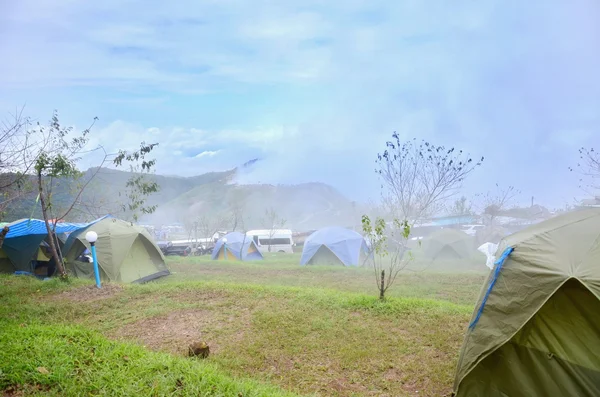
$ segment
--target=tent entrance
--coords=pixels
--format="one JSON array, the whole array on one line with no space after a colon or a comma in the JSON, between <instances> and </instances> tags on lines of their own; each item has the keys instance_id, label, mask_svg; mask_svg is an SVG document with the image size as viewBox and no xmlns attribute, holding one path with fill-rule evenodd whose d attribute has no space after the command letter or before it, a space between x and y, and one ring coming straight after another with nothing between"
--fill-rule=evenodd
<instances>
[{"instance_id":1,"label":"tent entrance","mask_svg":"<svg viewBox=\"0 0 600 397\"><path fill-rule=\"evenodd\" d=\"M124 258L120 270L120 281L128 283L142 278L150 274L160 272L158 267L161 259L159 255L152 255L150 254L156 252L150 249L152 247L146 247L146 239L142 236L138 236L134 241Z\"/></svg>"},{"instance_id":2,"label":"tent entrance","mask_svg":"<svg viewBox=\"0 0 600 397\"><path fill-rule=\"evenodd\" d=\"M600 396L600 351L591 347L600 345L600 315L600 300L578 281L572 278L565 283L521 329L512 339L487 357L472 370L462 381L460 388L466 396L471 392L477 395L499 396L561 395L568 396Z\"/></svg>"},{"instance_id":3,"label":"tent entrance","mask_svg":"<svg viewBox=\"0 0 600 397\"><path fill-rule=\"evenodd\" d=\"M310 264L315 265L339 265L344 266L344 264L326 245L321 245L309 261Z\"/></svg>"},{"instance_id":4,"label":"tent entrance","mask_svg":"<svg viewBox=\"0 0 600 397\"><path fill-rule=\"evenodd\" d=\"M433 260L455 260L462 259L462 256L457 252L455 248L450 245L445 245L440 248L438 252L434 255Z\"/></svg>"},{"instance_id":5,"label":"tent entrance","mask_svg":"<svg viewBox=\"0 0 600 397\"><path fill-rule=\"evenodd\" d=\"M239 259L231 248L227 247L227 254L225 258L225 246L221 246L216 256L216 259L221 260L235 261L239 261Z\"/></svg>"}]
</instances>

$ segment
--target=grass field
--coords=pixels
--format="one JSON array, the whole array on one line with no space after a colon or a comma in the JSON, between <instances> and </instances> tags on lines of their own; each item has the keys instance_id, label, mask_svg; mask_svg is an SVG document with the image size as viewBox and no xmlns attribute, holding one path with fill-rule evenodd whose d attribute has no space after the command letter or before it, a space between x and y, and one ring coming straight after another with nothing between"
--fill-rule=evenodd
<instances>
[{"instance_id":1,"label":"grass field","mask_svg":"<svg viewBox=\"0 0 600 397\"><path fill-rule=\"evenodd\" d=\"M266 285L323 288L341 291L376 295L377 291L373 271L365 268L357 268L325 266L299 266L300 254L265 254L265 261L243 262L227 261L211 261L209 256L191 257L166 257L173 275L160 281L169 283L178 280L214 281ZM468 261L425 262L417 257L402 273L389 293L390 297L410 297L447 300L456 304L473 305L479 293L479 289L488 273L483 255L478 255Z\"/></svg>"},{"instance_id":2,"label":"grass field","mask_svg":"<svg viewBox=\"0 0 600 397\"><path fill-rule=\"evenodd\" d=\"M105 285L101 291L88 282L75 280L69 285L54 280L43 282L25 277L4 276L0 278L0 388L7 395L202 395L227 396L286 396L291 395L360 396L449 395L458 351L473 306L486 272L451 273L432 268L402 274L385 302L378 301L372 273L364 269L313 267L299 267L296 256L270 255L261 263L216 263L203 258L168 258L174 274L157 282L144 285ZM211 348L211 356L205 360L185 358L188 343L205 340Z\"/></svg>"}]
</instances>

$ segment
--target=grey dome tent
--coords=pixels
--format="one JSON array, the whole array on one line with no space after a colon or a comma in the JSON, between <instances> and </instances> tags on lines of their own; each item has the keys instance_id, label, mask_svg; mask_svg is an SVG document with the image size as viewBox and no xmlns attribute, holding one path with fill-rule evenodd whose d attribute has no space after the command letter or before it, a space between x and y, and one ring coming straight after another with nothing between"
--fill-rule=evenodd
<instances>
[{"instance_id":1,"label":"grey dome tent","mask_svg":"<svg viewBox=\"0 0 600 397\"><path fill-rule=\"evenodd\" d=\"M305 241L300 262L300 265L315 264L335 264L347 266L361 266L365 257L369 251L365 240L362 235L354 231L340 227L328 227L319 230L311 234Z\"/></svg>"}]
</instances>

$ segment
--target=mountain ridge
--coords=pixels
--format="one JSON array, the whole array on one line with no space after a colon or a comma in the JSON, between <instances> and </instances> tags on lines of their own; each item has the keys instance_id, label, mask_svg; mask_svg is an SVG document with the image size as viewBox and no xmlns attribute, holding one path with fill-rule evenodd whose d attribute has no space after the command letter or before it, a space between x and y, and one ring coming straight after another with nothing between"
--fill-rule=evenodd
<instances>
[{"instance_id":1,"label":"mountain ridge","mask_svg":"<svg viewBox=\"0 0 600 397\"><path fill-rule=\"evenodd\" d=\"M239 170L250 167L261 159L253 159L238 167L223 171L216 171L188 177L152 174L152 178L160 185L160 191L147 197L147 205L158 205L155 213L141 217L139 222L154 223L188 222L192 219L202 218L228 218L227 212L236 211L231 206L232 201L243 199L237 206L243 206L244 223L253 228L263 228L266 210L274 210L280 218L286 219L286 226L304 231L332 225L351 226L355 223L355 205L332 186L322 182L308 182L296 184L240 184L235 181ZM86 221L109 213L115 216L125 218L130 214L125 213L119 203L123 201L126 182L134 174L129 171L99 167L91 167L83 173L83 182L93 177L80 199L77 208L64 219L68 221ZM41 211L36 200L37 193L32 191L10 204L3 219L10 220L31 217L41 217ZM60 183L53 193L56 213L60 213L60 207L67 208L74 200L77 182L64 180Z\"/></svg>"}]
</instances>

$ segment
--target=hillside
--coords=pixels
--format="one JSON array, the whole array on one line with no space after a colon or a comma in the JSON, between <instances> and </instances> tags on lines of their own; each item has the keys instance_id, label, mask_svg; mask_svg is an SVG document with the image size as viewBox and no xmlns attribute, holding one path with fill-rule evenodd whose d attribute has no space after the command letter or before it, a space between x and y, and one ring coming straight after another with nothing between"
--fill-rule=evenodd
<instances>
[{"instance_id":1,"label":"hillside","mask_svg":"<svg viewBox=\"0 0 600 397\"><path fill-rule=\"evenodd\" d=\"M273 208L277 212L278 216L286 220L285 226L291 228L299 230L308 230L330 225L351 226L356 223L359 216L358 210L354 211L352 203L329 185L318 183L308 183L296 185L238 185L219 180L214 182L203 184L190 190L165 204L161 205L152 219L159 222L166 223L174 221L184 223L191 218L204 217L212 218L224 215L231 211L231 207L236 200L244 210L244 225L249 229L261 228L266 227L263 220L266 209ZM357 212L356 216L352 212Z\"/></svg>"},{"instance_id":2,"label":"hillside","mask_svg":"<svg viewBox=\"0 0 600 397\"><path fill-rule=\"evenodd\" d=\"M108 168L89 168L82 177L75 181L62 180L55 183L53 194L54 217L58 214L62 215L75 198L80 186L89 181L75 208L66 219L70 221L83 221L110 213L116 216L127 217L121 208L121 204L125 201L124 195L126 184L132 173ZM192 177L153 175L160 187L160 191L148 197L148 205L158 205L172 200L193 188L200 185L213 182L234 174L234 171L214 172ZM25 184L30 192L15 200L9 205L3 218L8 221L31 216L41 217L40 205L36 202L37 192L34 188L35 182L32 176L29 181Z\"/></svg>"},{"instance_id":3,"label":"hillside","mask_svg":"<svg viewBox=\"0 0 600 397\"><path fill-rule=\"evenodd\" d=\"M161 223L187 222L198 217L213 218L229 218L232 202L237 202L236 207L244 209L244 223L249 228L263 228L262 218L267 208L273 208L279 216L287 220L286 227L302 230L308 230L329 225L351 226L358 222L360 214L350 201L330 186L322 183L308 183L296 185L236 185L235 178L237 169L220 172L213 172L191 177L154 175L161 191L148 197L148 205L158 205L156 213L141 219L142 222ZM109 213L126 219L129 214L123 212L121 205L125 200L124 194L126 182L131 176L131 172L102 168L93 168L86 171L83 177L77 181L60 181L53 193L55 213L60 215L73 202L77 187L94 176L85 190L76 207L65 220L82 221L92 219ZM3 219L9 221L30 216L41 217L39 205L36 201L37 192L32 192L11 203Z\"/></svg>"}]
</instances>

